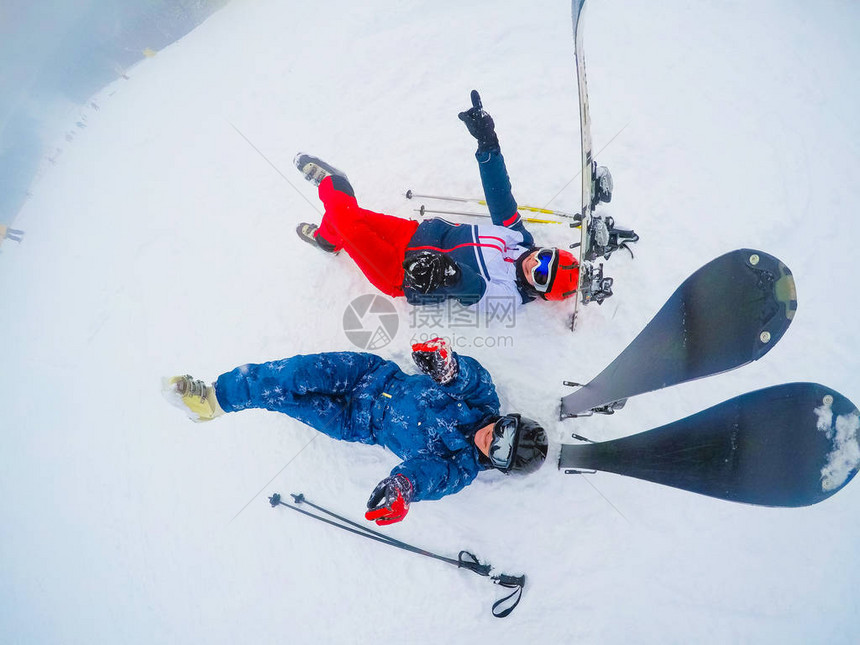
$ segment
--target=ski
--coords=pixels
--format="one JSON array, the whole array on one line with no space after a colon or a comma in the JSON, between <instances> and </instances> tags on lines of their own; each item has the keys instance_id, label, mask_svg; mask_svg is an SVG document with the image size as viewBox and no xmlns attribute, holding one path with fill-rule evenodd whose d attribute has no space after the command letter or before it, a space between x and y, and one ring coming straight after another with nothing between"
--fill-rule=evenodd
<instances>
[{"instance_id":1,"label":"ski","mask_svg":"<svg viewBox=\"0 0 860 645\"><path fill-rule=\"evenodd\" d=\"M592 177L593 165L590 126L590 117L585 69L582 22L582 16L585 0L572 0L573 27L579 108L581 143L581 181L582 189L580 231L580 270L579 293L575 299L571 322L571 330L575 329L578 308L580 300L584 300L592 285L590 268L585 265L585 257L588 251L588 229L591 223L593 191Z\"/></svg>"},{"instance_id":2,"label":"ski","mask_svg":"<svg viewBox=\"0 0 860 645\"><path fill-rule=\"evenodd\" d=\"M716 258L692 274L672 295L649 323L609 366L585 385L565 382L581 388L561 399L561 418L615 412L629 397L737 368L763 356L778 342L792 321L797 306L795 284L791 272L780 260L762 251L739 249Z\"/></svg>"},{"instance_id":3,"label":"ski","mask_svg":"<svg viewBox=\"0 0 860 645\"><path fill-rule=\"evenodd\" d=\"M598 166L593 158L591 135L591 123L588 99L582 24L582 16L585 0L572 0L573 29L578 93L581 141L581 176L582 194L579 221L570 225L580 230L580 241L570 246L579 249L580 273L578 292L571 318L571 330L575 329L579 304L586 305L593 301L602 304L604 300L612 295L612 278L604 277L602 264L595 266L594 262L599 256L608 259L613 252L622 248L630 251L629 244L638 241L639 237L633 230L616 228L612 217L595 216L594 209L599 202L610 202L613 186L611 174L606 167Z\"/></svg>"},{"instance_id":4,"label":"ski","mask_svg":"<svg viewBox=\"0 0 860 645\"><path fill-rule=\"evenodd\" d=\"M645 432L606 442L562 445L559 468L577 474L580 468L615 473L730 501L774 507L800 507L817 503L835 494L855 476L860 466L860 416L855 405L843 395L823 385L803 382L778 385L741 395L686 418Z\"/></svg>"}]
</instances>

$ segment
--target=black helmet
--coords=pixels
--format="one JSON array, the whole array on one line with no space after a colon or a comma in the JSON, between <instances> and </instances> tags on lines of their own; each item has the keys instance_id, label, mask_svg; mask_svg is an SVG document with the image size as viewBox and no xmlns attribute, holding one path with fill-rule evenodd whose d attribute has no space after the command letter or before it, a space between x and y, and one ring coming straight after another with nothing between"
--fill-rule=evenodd
<instances>
[{"instance_id":1,"label":"black helmet","mask_svg":"<svg viewBox=\"0 0 860 645\"><path fill-rule=\"evenodd\" d=\"M506 473L513 472L528 474L537 470L543 463L546 457L548 445L545 431L537 422L515 413L506 415L500 418L494 423L491 442L488 455L494 467Z\"/></svg>"}]
</instances>

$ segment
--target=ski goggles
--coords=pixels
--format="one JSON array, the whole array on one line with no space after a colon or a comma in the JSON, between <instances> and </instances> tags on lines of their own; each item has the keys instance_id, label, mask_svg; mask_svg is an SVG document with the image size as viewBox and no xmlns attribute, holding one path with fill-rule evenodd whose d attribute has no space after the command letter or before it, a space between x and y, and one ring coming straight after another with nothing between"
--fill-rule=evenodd
<instances>
[{"instance_id":1,"label":"ski goggles","mask_svg":"<svg viewBox=\"0 0 860 645\"><path fill-rule=\"evenodd\" d=\"M536 290L541 293L546 293L549 289L552 283L552 279L558 266L558 249L554 248L541 248L537 253L535 258L536 262L531 271L531 276L533 285Z\"/></svg>"},{"instance_id":2,"label":"ski goggles","mask_svg":"<svg viewBox=\"0 0 860 645\"><path fill-rule=\"evenodd\" d=\"M510 469L513 462L514 455L516 450L519 422L515 417L509 416L505 416L496 421L493 427L492 438L488 453L488 455L494 467L504 472Z\"/></svg>"}]
</instances>

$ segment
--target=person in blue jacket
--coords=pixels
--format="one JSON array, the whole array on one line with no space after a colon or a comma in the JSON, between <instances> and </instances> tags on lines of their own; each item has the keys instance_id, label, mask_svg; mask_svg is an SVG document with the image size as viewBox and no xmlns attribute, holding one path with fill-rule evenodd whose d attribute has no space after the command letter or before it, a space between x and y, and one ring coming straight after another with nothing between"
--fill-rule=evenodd
<instances>
[{"instance_id":1,"label":"person in blue jacket","mask_svg":"<svg viewBox=\"0 0 860 645\"><path fill-rule=\"evenodd\" d=\"M407 375L393 362L368 353L338 352L303 355L265 363L244 365L223 374L211 385L187 375L164 380L164 396L196 421L206 421L230 412L258 408L284 413L336 439L385 446L403 460L374 489L367 503L366 518L381 525L403 520L411 502L439 499L464 489L481 471L495 468L507 473L532 473L540 467L546 458L548 444L545 431L537 422L517 414L500 415L500 403L490 375L475 359L453 353L441 338L413 345L412 355L423 374Z\"/></svg>"},{"instance_id":2,"label":"person in blue jacket","mask_svg":"<svg viewBox=\"0 0 860 645\"><path fill-rule=\"evenodd\" d=\"M493 300L506 299L518 305L537 300L560 300L574 296L579 288L579 262L569 251L552 247L538 247L519 214L492 117L483 109L478 91L472 91L472 107L458 115L479 145L475 154L486 199L492 220L492 225L456 224L437 217L418 222L367 210L358 206L353 188L345 174L316 157L300 152L293 161L305 178L317 185L325 210L321 224L302 223L296 228L300 238L322 250L334 253L344 249L372 284L389 296L405 296L412 305L434 304L449 299L456 299L464 306L490 307Z\"/></svg>"}]
</instances>

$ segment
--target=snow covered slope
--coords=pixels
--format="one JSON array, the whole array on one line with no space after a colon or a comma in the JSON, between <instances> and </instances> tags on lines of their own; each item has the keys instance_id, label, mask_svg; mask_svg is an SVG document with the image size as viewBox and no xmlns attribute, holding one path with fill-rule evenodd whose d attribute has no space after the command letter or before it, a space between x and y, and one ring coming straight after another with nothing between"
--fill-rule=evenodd
<instances>
[{"instance_id":1,"label":"snow covered slope","mask_svg":"<svg viewBox=\"0 0 860 645\"><path fill-rule=\"evenodd\" d=\"M397 461L379 448L334 442L281 415L254 411L195 426L163 402L159 377L184 372L209 380L236 365L306 352L353 349L342 328L342 311L371 288L345 257L327 257L296 239L294 225L318 218L315 192L290 166L295 151L309 150L347 171L364 206L409 218L416 204L401 197L404 191L480 196L473 142L456 116L477 87L495 120L518 200L541 206L570 183L549 206L577 209L579 140L569 2L290 2L237 0L178 43L145 61L99 95L100 111L39 184L15 224L28 232L21 247L4 243L0 260L0 332L6 340L0 377L3 466L0 470L0 632L7 643L413 643L666 642L849 643L856 640L860 484L813 508L782 510L740 506L616 476L563 477L550 464L527 481L487 475L455 497L417 504L391 535L450 555L467 548L502 571L529 575L522 603L507 620L495 620L488 610L501 591L474 575L343 534L267 504L267 494L297 492L358 518L371 489ZM597 439L615 438L676 419L752 389L799 379L820 382L860 400L859 225L858 7L842 2L714 2L588 0L585 29L595 151L614 173L616 192L607 212L642 235L634 261L619 253L606 265L617 292L605 305L585 307L576 334L566 331L566 306L533 306L519 313L513 327L451 328L461 352L476 356L494 375L506 410L521 410L545 422L555 446L573 431ZM797 279L799 311L783 341L762 360L735 372L634 399L615 417L556 422L562 379L591 379L630 341L686 276L713 257L739 247L760 248L784 260ZM400 331L379 353L409 369L409 338L428 329L399 301ZM570 229L534 226L539 242L563 244ZM237 129L294 185L278 174Z\"/></svg>"}]
</instances>

